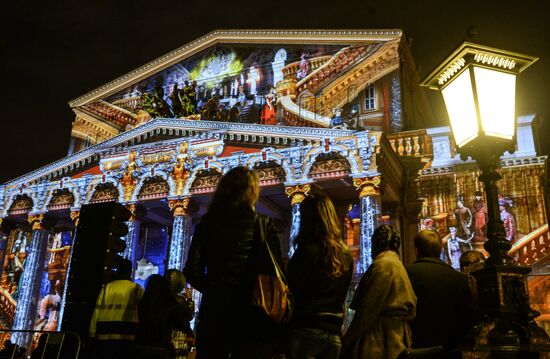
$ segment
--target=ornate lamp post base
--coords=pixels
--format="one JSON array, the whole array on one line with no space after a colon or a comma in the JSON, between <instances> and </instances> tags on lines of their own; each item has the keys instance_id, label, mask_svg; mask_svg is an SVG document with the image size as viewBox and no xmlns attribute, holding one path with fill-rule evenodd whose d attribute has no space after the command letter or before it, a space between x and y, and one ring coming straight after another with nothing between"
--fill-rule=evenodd
<instances>
[{"instance_id":1,"label":"ornate lamp post base","mask_svg":"<svg viewBox=\"0 0 550 359\"><path fill-rule=\"evenodd\" d=\"M480 312L490 317L490 322L481 325L478 330L487 332L487 343L490 347L492 358L516 358L530 352L538 357L537 352L550 350L550 339L544 330L538 326L534 320L540 314L530 308L527 281L527 275L532 268L515 265L512 259L507 254L512 244L506 240L505 230L499 213L498 192L497 182L501 177L497 171L500 161L498 156L484 153L476 158L483 175L479 177L484 184L487 199L488 217L488 240L485 244L485 248L490 254L484 268L473 273L476 278Z\"/></svg>"}]
</instances>

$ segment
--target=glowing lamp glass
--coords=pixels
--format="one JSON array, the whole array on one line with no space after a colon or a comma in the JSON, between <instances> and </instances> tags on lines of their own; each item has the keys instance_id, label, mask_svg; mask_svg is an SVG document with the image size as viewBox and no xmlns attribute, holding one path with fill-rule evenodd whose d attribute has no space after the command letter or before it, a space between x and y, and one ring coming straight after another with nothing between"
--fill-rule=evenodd
<instances>
[{"instance_id":1,"label":"glowing lamp glass","mask_svg":"<svg viewBox=\"0 0 550 359\"><path fill-rule=\"evenodd\" d=\"M442 93L450 121L456 143L460 148L478 136L478 124L476 111L474 97L469 71L467 70L458 76L442 90Z\"/></svg>"},{"instance_id":2,"label":"glowing lamp glass","mask_svg":"<svg viewBox=\"0 0 550 359\"><path fill-rule=\"evenodd\" d=\"M475 78L479 109L481 120L482 130L487 135L512 140L514 135L515 121L515 75L484 68L473 67Z\"/></svg>"}]
</instances>

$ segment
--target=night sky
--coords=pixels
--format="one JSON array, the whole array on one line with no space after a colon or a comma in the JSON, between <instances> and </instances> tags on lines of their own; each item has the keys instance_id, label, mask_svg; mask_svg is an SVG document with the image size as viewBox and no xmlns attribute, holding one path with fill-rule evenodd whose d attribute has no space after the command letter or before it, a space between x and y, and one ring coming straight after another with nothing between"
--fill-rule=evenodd
<instances>
[{"instance_id":1,"label":"night sky","mask_svg":"<svg viewBox=\"0 0 550 359\"><path fill-rule=\"evenodd\" d=\"M58 1L44 2L15 1L2 5L0 27L0 70L1 74L0 127L0 184L65 156L69 141L73 114L68 105L69 101L114 79L211 31L218 29L359 29L400 28L410 40L421 76L426 75L466 38L468 28L473 25L479 34L480 43L537 56L541 59L518 77L517 114L536 113L547 119L539 131L543 154L550 153L550 141L546 139L550 133L550 45L550 2L543 0L512 1L508 0L424 1L399 0L369 1L334 1L332 6L328 1L201 1L190 0L174 1L111 0L78 2ZM433 93L430 97L438 123L447 123L440 95Z\"/></svg>"}]
</instances>

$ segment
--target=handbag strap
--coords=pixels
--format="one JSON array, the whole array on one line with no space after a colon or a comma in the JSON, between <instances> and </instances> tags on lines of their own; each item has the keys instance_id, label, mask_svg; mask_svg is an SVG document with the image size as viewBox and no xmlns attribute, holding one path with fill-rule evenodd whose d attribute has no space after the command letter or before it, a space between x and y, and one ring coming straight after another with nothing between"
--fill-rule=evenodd
<instances>
[{"instance_id":1,"label":"handbag strap","mask_svg":"<svg viewBox=\"0 0 550 359\"><path fill-rule=\"evenodd\" d=\"M276 276L281 279L286 283L286 279L284 274L280 267L279 263L274 256L269 244L266 238L265 230L267 226L266 218L257 214L255 224L256 228L255 229L258 236L258 240L260 241L260 245L264 244L269 254L270 258L274 265L275 271Z\"/></svg>"}]
</instances>

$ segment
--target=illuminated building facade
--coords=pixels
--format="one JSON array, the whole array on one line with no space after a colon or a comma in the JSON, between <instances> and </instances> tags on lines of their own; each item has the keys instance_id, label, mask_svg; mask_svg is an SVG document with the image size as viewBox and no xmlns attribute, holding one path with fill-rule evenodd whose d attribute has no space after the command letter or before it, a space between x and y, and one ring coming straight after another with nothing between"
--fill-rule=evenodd
<instances>
[{"instance_id":1,"label":"illuminated building facade","mask_svg":"<svg viewBox=\"0 0 550 359\"><path fill-rule=\"evenodd\" d=\"M135 280L142 283L149 275L184 265L195 222L204 214L220 177L231 168L245 165L257 171L262 191L257 210L274 218L285 253L292 254L292 242L299 228L299 203L311 192L324 191L333 199L343 222L346 243L352 248L358 274L364 272L370 263L370 237L377 225L384 222L397 226L404 233L403 260L412 261L414 253L410 239L419 228L434 228L442 234L446 244L456 236L471 242L472 248L481 250L484 239L482 190L475 163L457 158L447 127L425 128L434 122L406 40L401 30L313 31L309 30L215 31L192 42L70 102L75 115L67 157L0 186L0 217L2 221L0 310L3 322L18 329L55 329L59 326L75 222L83 205L117 200L132 211L125 255L135 263ZM503 156L502 214L510 223L515 255L522 263L530 264L548 251L548 231L543 183L546 157L537 155L532 129L536 116L519 117L517 152ZM452 264L454 254L446 250L441 256Z\"/></svg>"}]
</instances>

